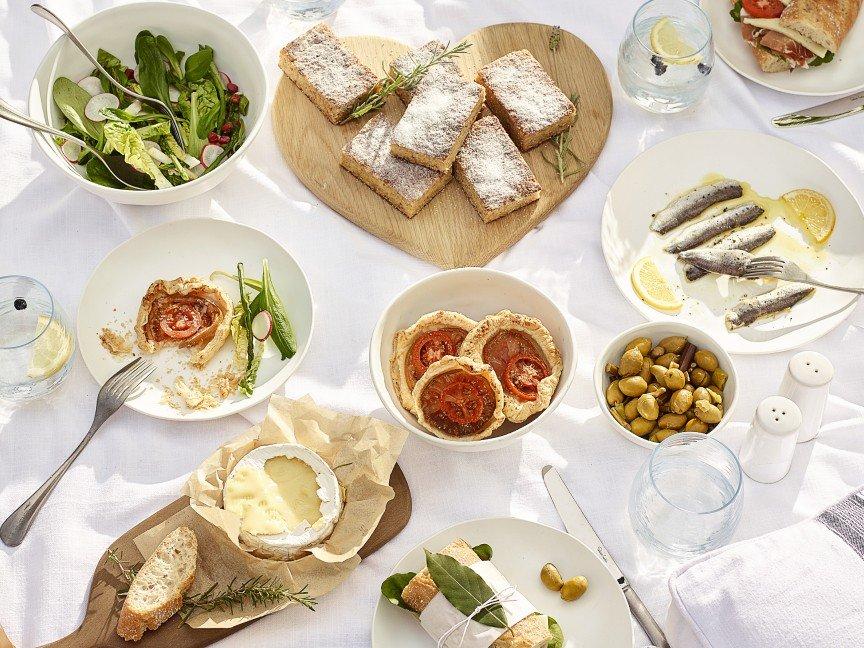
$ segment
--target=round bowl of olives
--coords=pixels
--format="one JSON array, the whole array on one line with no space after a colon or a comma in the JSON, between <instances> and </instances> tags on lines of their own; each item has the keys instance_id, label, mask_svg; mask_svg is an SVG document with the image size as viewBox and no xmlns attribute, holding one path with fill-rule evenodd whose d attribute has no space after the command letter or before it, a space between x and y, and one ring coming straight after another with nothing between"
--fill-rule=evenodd
<instances>
[{"instance_id":1,"label":"round bowl of olives","mask_svg":"<svg viewBox=\"0 0 864 648\"><path fill-rule=\"evenodd\" d=\"M709 434L724 426L731 418L738 394L737 375L730 355L712 338L700 329L676 321L659 321L636 326L622 333L613 340L599 357L594 372L595 392L604 415L618 432L636 444L650 448L677 432L693 432Z\"/></svg>"}]
</instances>

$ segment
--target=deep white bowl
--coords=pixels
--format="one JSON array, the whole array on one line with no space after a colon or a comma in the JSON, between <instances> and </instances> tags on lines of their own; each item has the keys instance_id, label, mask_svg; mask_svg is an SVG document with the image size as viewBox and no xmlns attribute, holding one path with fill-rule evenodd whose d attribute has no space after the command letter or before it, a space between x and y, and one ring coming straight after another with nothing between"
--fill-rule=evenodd
<instances>
[{"instance_id":1,"label":"deep white bowl","mask_svg":"<svg viewBox=\"0 0 864 648\"><path fill-rule=\"evenodd\" d=\"M506 273L481 268L464 268L437 273L409 287L396 297L382 314L373 332L370 347L370 368L374 386L385 407L400 424L424 441L449 450L465 452L476 452L497 449L513 443L548 417L562 401L574 377L576 362L576 348L571 330L562 311L545 295L533 286ZM548 408L524 423L515 425L507 422L489 438L477 441L459 441L442 439L428 432L418 424L416 417L402 406L390 376L389 366L394 337L399 330L409 327L422 315L438 310L452 310L477 320L504 309L538 318L551 333L563 358L563 371L555 393Z\"/></svg>"},{"instance_id":2,"label":"deep white bowl","mask_svg":"<svg viewBox=\"0 0 864 648\"><path fill-rule=\"evenodd\" d=\"M177 49L190 53L196 51L199 43L211 45L215 50L217 64L240 88L249 99L249 111L245 119L247 133L245 141L235 153L212 171L191 182L167 189L139 191L110 188L91 182L83 176L83 167L69 164L49 135L35 134L38 145L52 162L66 175L89 191L113 202L142 205L168 204L196 196L214 187L231 173L250 146L264 121L269 94L267 75L253 45L238 28L215 14L196 7L166 2L139 2L115 7L98 12L73 27L73 31L94 55L100 47L116 55L127 64L134 62L134 38L141 29L148 29L155 34L164 34ZM59 128L62 121L62 115L51 98L51 89L56 78L63 75L76 81L92 72L92 65L65 36L61 36L50 48L37 69L29 94L28 108L31 118ZM42 20L34 14L29 20L37 22Z\"/></svg>"},{"instance_id":3,"label":"deep white bowl","mask_svg":"<svg viewBox=\"0 0 864 648\"><path fill-rule=\"evenodd\" d=\"M717 357L720 368L727 372L728 377L723 393L724 414L720 421L708 434L712 434L726 425L731 419L738 397L738 379L737 372L731 357L715 340L701 330L678 321L671 320L641 324L625 331L612 340L598 358L594 370L594 378L595 393L602 412L613 428L630 441L646 448L655 448L658 444L638 436L621 426L612 416L606 401L605 392L610 382L605 370L606 363L618 364L627 344L636 337L646 337L655 342L672 335L682 335L699 348L708 349Z\"/></svg>"}]
</instances>

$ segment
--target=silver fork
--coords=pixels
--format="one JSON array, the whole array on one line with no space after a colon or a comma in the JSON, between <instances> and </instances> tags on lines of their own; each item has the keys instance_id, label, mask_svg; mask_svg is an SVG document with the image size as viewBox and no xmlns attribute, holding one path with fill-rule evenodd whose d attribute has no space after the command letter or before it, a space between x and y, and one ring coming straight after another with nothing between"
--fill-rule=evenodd
<instances>
[{"instance_id":1,"label":"silver fork","mask_svg":"<svg viewBox=\"0 0 864 648\"><path fill-rule=\"evenodd\" d=\"M93 423L86 435L72 453L54 473L15 511L0 525L0 540L9 547L17 546L22 542L40 509L44 504L59 481L105 421L119 409L130 395L156 369L153 365L139 357L129 363L108 379L99 391Z\"/></svg>"},{"instance_id":2,"label":"silver fork","mask_svg":"<svg viewBox=\"0 0 864 648\"><path fill-rule=\"evenodd\" d=\"M795 263L776 256L763 256L752 259L745 268L742 277L748 279L754 279L770 277L788 281L802 283L861 295L864 294L864 289L840 286L819 281L813 278L805 272Z\"/></svg>"}]
</instances>

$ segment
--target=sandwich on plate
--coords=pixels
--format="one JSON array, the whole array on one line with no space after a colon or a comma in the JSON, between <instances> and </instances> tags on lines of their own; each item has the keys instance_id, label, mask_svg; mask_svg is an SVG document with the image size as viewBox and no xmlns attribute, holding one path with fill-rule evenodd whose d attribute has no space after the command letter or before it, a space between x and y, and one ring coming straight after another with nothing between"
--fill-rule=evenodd
<instances>
[{"instance_id":1,"label":"sandwich on plate","mask_svg":"<svg viewBox=\"0 0 864 648\"><path fill-rule=\"evenodd\" d=\"M819 66L832 60L852 27L859 13L861 0L735 0L730 14L735 21L741 23L742 36L752 47L760 68L766 72L779 72Z\"/></svg>"}]
</instances>

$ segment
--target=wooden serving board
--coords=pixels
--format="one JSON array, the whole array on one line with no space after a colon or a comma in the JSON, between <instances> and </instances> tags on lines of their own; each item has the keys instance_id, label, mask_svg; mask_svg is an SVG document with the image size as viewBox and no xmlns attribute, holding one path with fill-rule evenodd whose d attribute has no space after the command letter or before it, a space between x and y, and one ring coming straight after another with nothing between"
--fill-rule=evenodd
<instances>
[{"instance_id":1,"label":"wooden serving board","mask_svg":"<svg viewBox=\"0 0 864 648\"><path fill-rule=\"evenodd\" d=\"M118 591L124 591L128 586L125 580L118 578L116 565L107 561L107 550L97 564L88 598L85 616L79 628L67 637L46 645L55 648L117 648L133 646L148 648L198 648L207 646L236 632L253 622L225 629L194 629L185 624L180 625L175 615L155 631L147 632L138 643L126 642L116 634L116 626L121 604L117 596ZM390 483L396 494L387 505L383 516L376 529L359 552L360 558L366 558L399 534L408 522L412 509L410 488L398 463L391 474ZM135 538L180 512L188 506L188 497L182 497L157 512L125 533L113 543L111 548L117 552L126 564L140 564L144 559L134 542ZM327 605L324 598L319 605Z\"/></svg>"},{"instance_id":2,"label":"wooden serving board","mask_svg":"<svg viewBox=\"0 0 864 648\"><path fill-rule=\"evenodd\" d=\"M542 159L543 154L554 160L553 144L547 142L523 154L543 188L540 200L488 224L483 223L455 178L411 220L339 165L340 150L359 131L369 116L335 127L290 80L283 76L275 94L272 115L274 132L285 161L301 181L322 201L361 228L415 256L443 268L482 266L514 244L541 221L582 182L601 153L610 127L612 111L611 91L603 66L592 50L576 36L562 29L557 51L548 49L553 26L532 23L508 23L489 26L464 37L474 45L455 59L467 79L473 79L481 66L512 51L527 48L567 95L580 95L579 116L572 129L572 149L584 163L579 173L560 182L555 169ZM375 37L345 37L344 44L376 73L410 47L393 40ZM390 97L384 109L397 118L404 109L396 95Z\"/></svg>"}]
</instances>

